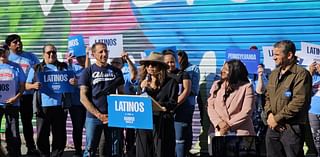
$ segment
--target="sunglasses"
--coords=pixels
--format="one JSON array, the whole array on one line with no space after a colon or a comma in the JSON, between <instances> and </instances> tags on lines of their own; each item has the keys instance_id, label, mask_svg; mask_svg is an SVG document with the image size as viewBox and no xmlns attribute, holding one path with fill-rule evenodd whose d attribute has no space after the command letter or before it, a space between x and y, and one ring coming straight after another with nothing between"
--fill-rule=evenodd
<instances>
[{"instance_id":1,"label":"sunglasses","mask_svg":"<svg viewBox=\"0 0 320 157\"><path fill-rule=\"evenodd\" d=\"M147 62L145 65L148 67L150 64L153 68L154 67L158 66L158 64L154 62Z\"/></svg>"},{"instance_id":2,"label":"sunglasses","mask_svg":"<svg viewBox=\"0 0 320 157\"><path fill-rule=\"evenodd\" d=\"M56 54L58 52L56 51L49 51L44 53L48 54Z\"/></svg>"}]
</instances>

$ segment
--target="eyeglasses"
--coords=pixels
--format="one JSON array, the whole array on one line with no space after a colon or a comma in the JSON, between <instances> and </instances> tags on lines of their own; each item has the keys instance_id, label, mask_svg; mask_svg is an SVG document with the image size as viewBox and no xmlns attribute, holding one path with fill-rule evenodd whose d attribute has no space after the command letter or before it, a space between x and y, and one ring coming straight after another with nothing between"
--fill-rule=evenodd
<instances>
[{"instance_id":1,"label":"eyeglasses","mask_svg":"<svg viewBox=\"0 0 320 157\"><path fill-rule=\"evenodd\" d=\"M56 51L47 51L49 52L44 52L49 55L50 54L56 54L58 52Z\"/></svg>"}]
</instances>

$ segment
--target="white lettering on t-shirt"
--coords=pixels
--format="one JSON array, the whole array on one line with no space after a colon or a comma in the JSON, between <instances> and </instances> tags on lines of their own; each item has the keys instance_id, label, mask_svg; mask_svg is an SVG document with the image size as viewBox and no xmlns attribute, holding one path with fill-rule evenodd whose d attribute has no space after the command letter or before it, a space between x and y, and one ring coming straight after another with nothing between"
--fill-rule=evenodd
<instances>
[{"instance_id":1,"label":"white lettering on t-shirt","mask_svg":"<svg viewBox=\"0 0 320 157\"><path fill-rule=\"evenodd\" d=\"M102 72L96 71L98 72L94 72L92 73L93 85L94 85L100 82L105 81L110 81L115 79L116 77L114 73L113 72L109 72L105 73L106 72Z\"/></svg>"}]
</instances>

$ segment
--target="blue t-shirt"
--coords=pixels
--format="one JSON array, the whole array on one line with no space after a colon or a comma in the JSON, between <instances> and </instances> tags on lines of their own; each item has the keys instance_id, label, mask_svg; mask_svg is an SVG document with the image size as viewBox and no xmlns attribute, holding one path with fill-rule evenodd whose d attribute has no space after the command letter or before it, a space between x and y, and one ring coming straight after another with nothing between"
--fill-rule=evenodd
<instances>
[{"instance_id":1,"label":"blue t-shirt","mask_svg":"<svg viewBox=\"0 0 320 157\"><path fill-rule=\"evenodd\" d=\"M9 60L16 63L20 65L24 72L25 76L28 76L28 74L31 68L33 68L35 64L38 64L39 62L38 58L33 54L29 52L23 52L19 54L16 54L12 52L10 52L9 56ZM26 90L24 93L24 95L27 94L33 94L33 90Z\"/></svg>"},{"instance_id":2,"label":"blue t-shirt","mask_svg":"<svg viewBox=\"0 0 320 157\"><path fill-rule=\"evenodd\" d=\"M25 83L26 79L25 74L24 74L22 69L19 64L10 61L7 63L0 64L0 80L3 81L9 81L13 80L15 81L16 93L18 93L20 85L20 83ZM20 101L18 100L12 105L15 106L20 106ZM0 103L0 106L2 106L6 104Z\"/></svg>"},{"instance_id":3,"label":"blue t-shirt","mask_svg":"<svg viewBox=\"0 0 320 157\"><path fill-rule=\"evenodd\" d=\"M71 95L72 101L71 99L72 105L74 105L78 106L82 105L80 101L80 92L79 85L75 87L74 86L74 91ZM71 71L73 71L75 76L78 81L84 69L83 67L78 64L72 64L68 66L68 70Z\"/></svg>"},{"instance_id":4,"label":"blue t-shirt","mask_svg":"<svg viewBox=\"0 0 320 157\"><path fill-rule=\"evenodd\" d=\"M198 66L197 65L193 65L189 63L188 67L184 70L189 74L192 85L191 86L191 91L190 96L197 96L199 92L199 88L200 76L200 71Z\"/></svg>"},{"instance_id":5,"label":"blue t-shirt","mask_svg":"<svg viewBox=\"0 0 320 157\"><path fill-rule=\"evenodd\" d=\"M40 63L39 58L38 60L37 56L30 52L26 52L24 51L19 55L26 58L27 58L31 61L31 65L32 67L37 64Z\"/></svg>"},{"instance_id":6,"label":"blue t-shirt","mask_svg":"<svg viewBox=\"0 0 320 157\"><path fill-rule=\"evenodd\" d=\"M107 67L100 67L95 64L94 64L89 67L84 69L78 83L80 87L81 86L85 86L88 87L89 92L88 97L89 99L92 103L101 113L106 114L107 114L107 99L106 95L113 94L117 93L116 92L116 87L117 87L124 84L124 80L123 75L120 69L118 69L110 65L107 65ZM93 118L97 118L95 116L88 112L87 113L87 117ZM116 84L115 88L110 88L111 83L112 84Z\"/></svg>"},{"instance_id":7,"label":"blue t-shirt","mask_svg":"<svg viewBox=\"0 0 320 157\"><path fill-rule=\"evenodd\" d=\"M317 73L312 76L313 80L312 87L312 91L313 95L311 101L311 107L309 111L309 113L318 114L320 114L320 74Z\"/></svg>"},{"instance_id":8,"label":"blue t-shirt","mask_svg":"<svg viewBox=\"0 0 320 157\"><path fill-rule=\"evenodd\" d=\"M50 92L46 93L47 92L41 92L41 95L42 107L59 106L63 105L61 100L62 98L62 94L60 93L54 93ZM30 71L26 81L27 83L31 83L35 82L35 77L39 77L37 76L35 76L35 72L33 67ZM52 64L47 64L45 65L44 66L44 71L58 71L58 67Z\"/></svg>"}]
</instances>

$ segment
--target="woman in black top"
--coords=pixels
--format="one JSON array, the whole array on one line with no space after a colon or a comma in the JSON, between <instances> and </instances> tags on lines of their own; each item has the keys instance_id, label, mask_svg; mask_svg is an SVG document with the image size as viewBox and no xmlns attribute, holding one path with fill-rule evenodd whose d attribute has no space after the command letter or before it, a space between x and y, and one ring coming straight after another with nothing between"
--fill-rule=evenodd
<instances>
[{"instance_id":1,"label":"woman in black top","mask_svg":"<svg viewBox=\"0 0 320 157\"><path fill-rule=\"evenodd\" d=\"M176 80L172 78L167 75L167 70L168 66L163 62L163 56L158 53L151 53L148 58L140 61L141 66L140 77L140 87L142 92L150 96L160 104L167 111L161 112L153 112L153 130L137 130L136 149L137 149L136 156L139 157L175 157L175 134L174 125L173 110L177 106L178 90L178 84Z\"/></svg>"},{"instance_id":2,"label":"woman in black top","mask_svg":"<svg viewBox=\"0 0 320 157\"><path fill-rule=\"evenodd\" d=\"M177 80L179 84L179 91L177 105L176 109L174 110L175 114L174 116L175 120L174 124L175 128L176 142L176 157L183 157L187 156L188 153L191 148L192 142L192 119L194 108L194 104L191 103L189 96L191 92L191 80L189 74L185 71L176 68L176 59L174 54L171 50L167 50L163 52L164 57L164 61L169 67L168 71L170 76L176 77Z\"/></svg>"}]
</instances>

